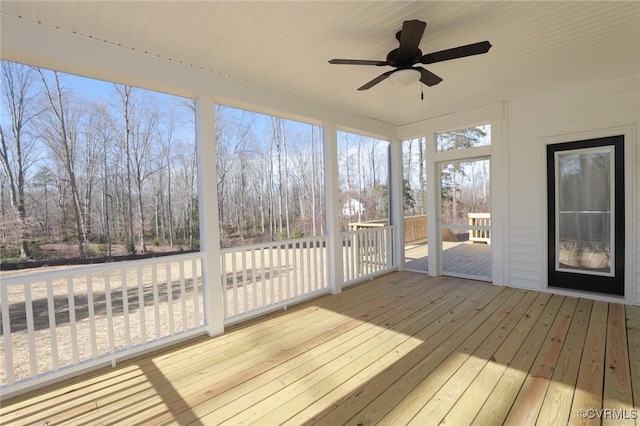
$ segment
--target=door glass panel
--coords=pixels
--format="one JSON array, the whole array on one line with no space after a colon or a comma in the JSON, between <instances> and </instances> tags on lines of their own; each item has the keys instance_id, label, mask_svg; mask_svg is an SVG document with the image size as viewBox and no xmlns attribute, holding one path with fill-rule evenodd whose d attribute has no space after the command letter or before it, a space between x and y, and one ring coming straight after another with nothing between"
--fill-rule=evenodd
<instances>
[{"instance_id":1,"label":"door glass panel","mask_svg":"<svg viewBox=\"0 0 640 426\"><path fill-rule=\"evenodd\" d=\"M426 138L417 138L403 141L402 145L403 151L403 195L404 227L404 245L405 265L406 269L421 271L428 271L428 254L427 201Z\"/></svg>"},{"instance_id":2,"label":"door glass panel","mask_svg":"<svg viewBox=\"0 0 640 426\"><path fill-rule=\"evenodd\" d=\"M490 161L487 157L472 160L440 164L442 239L441 243L442 251L442 269L445 274L487 278L491 279L491 225L490 202Z\"/></svg>"},{"instance_id":3,"label":"door glass panel","mask_svg":"<svg viewBox=\"0 0 640 426\"><path fill-rule=\"evenodd\" d=\"M612 214L615 204L613 186L613 168L611 160L614 147L607 147L558 152L556 154L556 203L558 207L556 213L556 247L558 247L556 261L556 270L561 271L566 270L579 271L586 273L612 275L614 262L611 248L614 244L614 238Z\"/></svg>"}]
</instances>

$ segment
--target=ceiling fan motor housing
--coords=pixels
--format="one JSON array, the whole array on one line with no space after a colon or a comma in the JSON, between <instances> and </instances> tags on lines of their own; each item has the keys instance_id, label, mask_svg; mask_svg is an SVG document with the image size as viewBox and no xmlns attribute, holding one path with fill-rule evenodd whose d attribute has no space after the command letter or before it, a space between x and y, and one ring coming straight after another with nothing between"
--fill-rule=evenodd
<instances>
[{"instance_id":1,"label":"ceiling fan motor housing","mask_svg":"<svg viewBox=\"0 0 640 426\"><path fill-rule=\"evenodd\" d=\"M422 51L418 48L414 56L401 56L398 47L387 54L386 61L390 65L399 69L403 69L412 68L414 64L418 63L422 56Z\"/></svg>"}]
</instances>

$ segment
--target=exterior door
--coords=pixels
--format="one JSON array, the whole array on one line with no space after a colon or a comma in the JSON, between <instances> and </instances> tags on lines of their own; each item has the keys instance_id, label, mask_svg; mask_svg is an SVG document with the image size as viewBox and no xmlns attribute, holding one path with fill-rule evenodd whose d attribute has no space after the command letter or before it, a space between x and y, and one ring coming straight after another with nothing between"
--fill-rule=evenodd
<instances>
[{"instance_id":1,"label":"exterior door","mask_svg":"<svg viewBox=\"0 0 640 426\"><path fill-rule=\"evenodd\" d=\"M609 137L549 145L547 150L548 230L548 286L624 296L625 201L624 196L624 136Z\"/></svg>"},{"instance_id":2,"label":"exterior door","mask_svg":"<svg viewBox=\"0 0 640 426\"><path fill-rule=\"evenodd\" d=\"M439 247L442 274L452 276L488 281L492 281L492 247L491 243L492 227L491 223L490 158L469 158L461 161L439 163L440 173L440 218L441 239Z\"/></svg>"}]
</instances>

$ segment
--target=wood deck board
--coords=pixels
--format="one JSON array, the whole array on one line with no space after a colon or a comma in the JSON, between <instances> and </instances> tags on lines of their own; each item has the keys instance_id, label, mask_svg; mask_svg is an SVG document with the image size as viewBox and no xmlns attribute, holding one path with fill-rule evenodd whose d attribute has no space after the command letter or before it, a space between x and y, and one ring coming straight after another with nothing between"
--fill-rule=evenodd
<instances>
[{"instance_id":1,"label":"wood deck board","mask_svg":"<svg viewBox=\"0 0 640 426\"><path fill-rule=\"evenodd\" d=\"M289 365L284 365L276 370L274 374L267 375L270 381L260 380L246 383L233 400L206 401L202 406L198 406L199 410L207 411L207 417L214 418L219 421L232 417L237 413L250 414L246 411L254 413L259 411L268 412L270 406L280 406L287 396L292 397L307 389L310 384L321 382L323 377L343 367L343 363L347 357L356 357L359 352L366 354L380 343L395 335L405 336L407 331L404 327L408 318L396 314L395 317L384 316L375 320L376 323L384 324L383 328L370 323L364 323L359 328L364 329L340 339L338 346L317 354L311 354L300 362ZM436 318L444 312L462 301L455 298L443 297L442 303L436 303ZM183 424L189 420L186 416L180 416L174 420L179 424ZM261 405L267 407L262 410L250 409L252 405ZM392 333L384 328L396 328L400 333ZM414 310L408 310L403 315L410 315ZM413 301L420 305L420 297ZM318 363L316 359L322 359L323 363ZM271 404L275 400L281 404ZM238 418L233 423L239 423Z\"/></svg>"},{"instance_id":2,"label":"wood deck board","mask_svg":"<svg viewBox=\"0 0 640 426\"><path fill-rule=\"evenodd\" d=\"M494 286L482 282L404 272L391 274L349 288L339 295L326 296L237 326L216 338L200 338L54 385L2 402L0 423L5 424L124 424L305 424L456 424L553 424L601 424L600 419L579 419L578 409L623 409L629 417L638 407L640 396L640 308Z\"/></svg>"},{"instance_id":3,"label":"wood deck board","mask_svg":"<svg viewBox=\"0 0 640 426\"><path fill-rule=\"evenodd\" d=\"M478 345L476 350L472 351L473 345L469 340L465 341L465 345L460 352L468 355L457 371L448 377L447 381L413 418L411 422L441 421L455 404L487 363L491 360L500 344L515 328L519 320L529 308L536 297L536 293L523 291L515 294L518 303L514 305L505 304L506 310L505 314L495 318L503 320L496 324L488 322L482 325L490 327L491 334ZM476 332L473 337L481 335Z\"/></svg>"},{"instance_id":4,"label":"wood deck board","mask_svg":"<svg viewBox=\"0 0 640 426\"><path fill-rule=\"evenodd\" d=\"M374 401L392 408L400 401L439 365L451 352L451 347L457 347L460 340L463 340L467 331L462 327L486 306L490 304L499 293L499 288L492 291L487 291L475 300L470 298L471 305L466 306L460 305L464 310L456 312L451 312L453 319L449 315L441 321L446 325L429 337L419 349L407 354L390 367L386 369L347 398L338 403L311 419L318 424L343 424L347 422L353 417L354 413L358 413Z\"/></svg>"},{"instance_id":5,"label":"wood deck board","mask_svg":"<svg viewBox=\"0 0 640 426\"><path fill-rule=\"evenodd\" d=\"M443 422L452 425L467 425L472 423L477 414L490 396L492 391L512 361L546 306L551 295L546 293L538 293L532 305L523 315L514 329L499 346L481 371L467 388L457 402L449 411Z\"/></svg>"},{"instance_id":6,"label":"wood deck board","mask_svg":"<svg viewBox=\"0 0 640 426\"><path fill-rule=\"evenodd\" d=\"M640 306L626 306L627 324L627 336L629 351L629 359L631 372L632 382L632 390L635 409L640 411L640 380L636 380L640 375Z\"/></svg>"},{"instance_id":7,"label":"wood deck board","mask_svg":"<svg viewBox=\"0 0 640 426\"><path fill-rule=\"evenodd\" d=\"M520 390L537 355L547 338L548 332L557 315L564 298L560 296L552 296L547 303L543 312L518 350L513 359L504 371L487 399L473 421L473 425L485 425L502 424L506 418Z\"/></svg>"},{"instance_id":8,"label":"wood deck board","mask_svg":"<svg viewBox=\"0 0 640 426\"><path fill-rule=\"evenodd\" d=\"M633 408L632 391L627 340L625 310L624 305L610 303L608 324L604 376L604 402L603 409L617 413L612 416L606 416L603 420L602 425L636 425L636 418L631 418L630 413Z\"/></svg>"},{"instance_id":9,"label":"wood deck board","mask_svg":"<svg viewBox=\"0 0 640 426\"><path fill-rule=\"evenodd\" d=\"M553 369L553 375L546 394L536 422L539 426L552 425L562 425L568 422L571 412L572 401L580 363L578 361L581 357L592 305L593 301L585 299L579 299L578 304L558 360Z\"/></svg>"},{"instance_id":10,"label":"wood deck board","mask_svg":"<svg viewBox=\"0 0 640 426\"><path fill-rule=\"evenodd\" d=\"M600 425L600 420L596 418L581 418L578 414L578 410L598 409L602 407L602 400L605 354L606 335L609 304L597 301L593 303L586 337L585 337L583 353L581 358L576 386L573 396L573 402L569 422L573 425Z\"/></svg>"},{"instance_id":11,"label":"wood deck board","mask_svg":"<svg viewBox=\"0 0 640 426\"><path fill-rule=\"evenodd\" d=\"M496 339L504 338L504 334L510 327L510 313L516 308L523 297L525 292L518 291L513 293L505 303L474 330L472 334L455 349L457 356L450 356L432 373L428 376L408 395L398 404L386 413L379 411L376 405L370 406L375 414L377 410L379 415L384 415L383 424L397 424L433 422L440 422L456 399L458 394L466 387L465 382L474 379L474 367L480 370L480 364L492 355L486 354L489 346L496 347ZM415 414L415 407L424 406Z\"/></svg>"},{"instance_id":12,"label":"wood deck board","mask_svg":"<svg viewBox=\"0 0 640 426\"><path fill-rule=\"evenodd\" d=\"M535 360L513 404L505 421L506 424L518 425L527 424L534 424L541 408L556 365L557 365L561 350L579 299L571 298L566 298L563 303Z\"/></svg>"}]
</instances>

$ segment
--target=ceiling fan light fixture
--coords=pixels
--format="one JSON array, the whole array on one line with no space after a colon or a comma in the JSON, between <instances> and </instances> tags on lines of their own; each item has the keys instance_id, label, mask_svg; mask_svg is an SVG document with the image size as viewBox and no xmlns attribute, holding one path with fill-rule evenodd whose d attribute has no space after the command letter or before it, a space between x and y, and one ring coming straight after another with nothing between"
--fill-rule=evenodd
<instances>
[{"instance_id":1,"label":"ceiling fan light fixture","mask_svg":"<svg viewBox=\"0 0 640 426\"><path fill-rule=\"evenodd\" d=\"M389 79L392 84L396 86L406 86L410 84L419 80L421 76L421 74L419 70L411 68L406 69L401 69L394 72L389 76Z\"/></svg>"}]
</instances>

